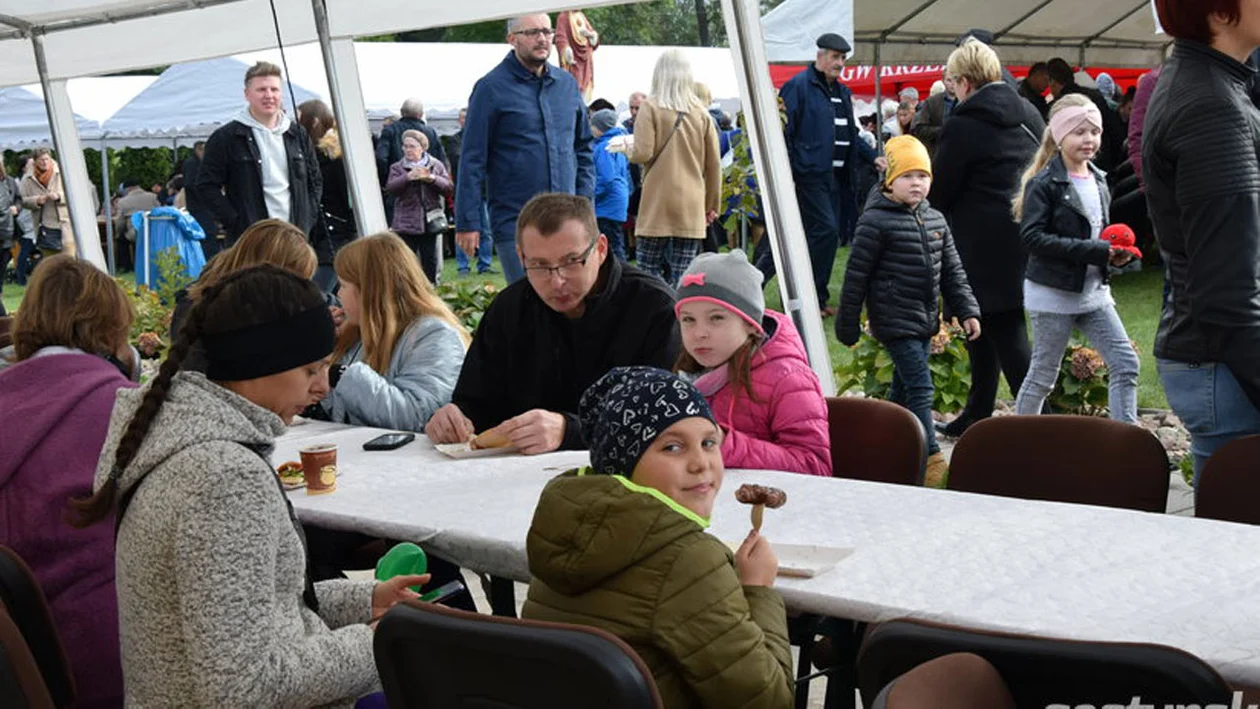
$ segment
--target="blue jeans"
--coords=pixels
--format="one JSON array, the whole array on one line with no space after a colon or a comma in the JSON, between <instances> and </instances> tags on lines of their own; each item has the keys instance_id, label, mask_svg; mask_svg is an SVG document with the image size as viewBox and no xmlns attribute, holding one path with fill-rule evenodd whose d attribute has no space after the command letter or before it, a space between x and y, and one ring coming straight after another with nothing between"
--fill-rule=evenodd
<instances>
[{"instance_id":1,"label":"blue jeans","mask_svg":"<svg viewBox=\"0 0 1260 709\"><path fill-rule=\"evenodd\" d=\"M494 244L508 286L525 277L525 273L516 248L515 221L505 221L494 225Z\"/></svg>"},{"instance_id":2,"label":"blue jeans","mask_svg":"<svg viewBox=\"0 0 1260 709\"><path fill-rule=\"evenodd\" d=\"M820 175L793 173L798 203L807 241L816 292L820 308L827 307L830 299L829 286L838 247L847 245L852 241L857 219L857 204L850 186L837 180L834 174L829 172ZM774 276L776 270L768 238L762 238L754 254L754 263L767 281Z\"/></svg>"},{"instance_id":3,"label":"blue jeans","mask_svg":"<svg viewBox=\"0 0 1260 709\"><path fill-rule=\"evenodd\" d=\"M894 371L889 400L911 411L920 421L923 427L929 456L940 452L932 417L932 406L934 399L934 387L928 362L930 351L930 339L904 338L883 342L893 361Z\"/></svg>"},{"instance_id":4,"label":"blue jeans","mask_svg":"<svg viewBox=\"0 0 1260 709\"><path fill-rule=\"evenodd\" d=\"M1055 387L1064 354L1074 327L1080 330L1102 357L1108 369L1108 405L1111 419L1138 425L1137 406L1139 359L1114 306L1107 305L1096 310L1079 314L1065 314L1029 311L1033 332L1033 350L1030 367L1018 391L1015 412L1021 415L1035 415L1041 412L1046 399Z\"/></svg>"},{"instance_id":5,"label":"blue jeans","mask_svg":"<svg viewBox=\"0 0 1260 709\"><path fill-rule=\"evenodd\" d=\"M1247 435L1260 434L1260 412L1247 396L1227 366L1219 363L1189 363L1163 359L1158 359L1157 366L1169 404L1191 434L1191 451L1194 457L1195 485L1206 462L1216 450L1230 441Z\"/></svg>"},{"instance_id":6,"label":"blue jeans","mask_svg":"<svg viewBox=\"0 0 1260 709\"><path fill-rule=\"evenodd\" d=\"M612 219L598 218L597 221L599 230L608 240L612 253L623 263L627 262L624 228L624 222L620 222Z\"/></svg>"},{"instance_id":7,"label":"blue jeans","mask_svg":"<svg viewBox=\"0 0 1260 709\"><path fill-rule=\"evenodd\" d=\"M493 233L489 225L488 206L483 203L482 208L482 223L480 233L480 238L477 250L477 267L480 274L492 269ZM469 258L463 249L457 247L455 251L458 271L463 274L470 270Z\"/></svg>"}]
</instances>

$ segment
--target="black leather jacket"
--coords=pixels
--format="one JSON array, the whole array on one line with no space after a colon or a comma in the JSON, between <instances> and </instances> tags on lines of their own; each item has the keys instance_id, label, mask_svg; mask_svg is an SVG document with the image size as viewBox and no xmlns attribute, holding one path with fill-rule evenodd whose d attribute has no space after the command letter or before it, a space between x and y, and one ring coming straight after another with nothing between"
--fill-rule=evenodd
<instances>
[{"instance_id":1,"label":"black leather jacket","mask_svg":"<svg viewBox=\"0 0 1260 709\"><path fill-rule=\"evenodd\" d=\"M854 245L847 264L839 314L836 320L837 339L850 347L860 339L859 316L865 303L872 334L882 342L906 338L930 338L939 331L938 303L943 295L952 314L961 320L980 317L980 310L969 286L949 228L943 215L924 201L915 208L894 201L882 192L874 192L856 226Z\"/></svg>"},{"instance_id":2,"label":"black leather jacket","mask_svg":"<svg viewBox=\"0 0 1260 709\"><path fill-rule=\"evenodd\" d=\"M215 130L208 140L198 174L195 188L202 203L210 208L233 242L250 225L268 217L264 194L261 156L251 128L240 121L232 120ZM290 188L290 222L310 236L319 213L322 195L322 178L315 150L307 133L297 121L292 121L283 137L288 165Z\"/></svg>"},{"instance_id":3,"label":"black leather jacket","mask_svg":"<svg viewBox=\"0 0 1260 709\"><path fill-rule=\"evenodd\" d=\"M1023 216L1020 229L1022 243L1028 256L1025 277L1032 282L1061 290L1079 293L1083 290L1088 266L1093 265L1102 269L1104 281L1109 280L1110 243L1094 237L1088 216L1072 184L1061 156L1057 156L1028 183L1025 190ZM1109 194L1104 173L1091 165L1091 170L1100 193L1104 226L1109 223Z\"/></svg>"},{"instance_id":4,"label":"black leather jacket","mask_svg":"<svg viewBox=\"0 0 1260 709\"><path fill-rule=\"evenodd\" d=\"M1260 143L1260 113L1250 100L1250 86L1256 71L1219 52L1196 42L1178 40L1162 71L1147 111L1143 146L1143 168L1149 212L1170 279L1171 294L1164 307L1155 345L1155 356L1183 362L1218 362L1226 364L1255 404L1260 407Z\"/></svg>"}]
</instances>

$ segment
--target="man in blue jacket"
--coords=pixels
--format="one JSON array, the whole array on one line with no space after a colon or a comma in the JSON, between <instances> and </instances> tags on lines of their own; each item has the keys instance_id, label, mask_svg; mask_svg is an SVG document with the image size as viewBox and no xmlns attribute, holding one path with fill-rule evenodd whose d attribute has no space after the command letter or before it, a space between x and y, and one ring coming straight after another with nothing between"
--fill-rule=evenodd
<instances>
[{"instance_id":1,"label":"man in blue jacket","mask_svg":"<svg viewBox=\"0 0 1260 709\"><path fill-rule=\"evenodd\" d=\"M457 245L470 255L475 253L480 234L482 193L489 203L490 224L506 278L510 284L525 276L516 249L516 219L523 205L537 194L551 192L575 194L593 199L595 175L587 111L573 76L548 63L554 34L548 15L539 14L509 20L507 41L514 47L502 63L477 82L470 97L456 193L456 217Z\"/></svg>"},{"instance_id":2,"label":"man in blue jacket","mask_svg":"<svg viewBox=\"0 0 1260 709\"><path fill-rule=\"evenodd\" d=\"M828 287L838 246L850 243L856 225L858 200L865 200L866 195L855 195L859 164L872 162L879 170L885 170L888 162L858 136L860 129L855 118L851 91L838 80L851 48L848 42L838 34L828 33L818 37L816 62L788 81L780 90L780 97L787 116L785 135L800 210L808 244L819 305L824 317L834 316L836 309L830 306ZM755 257L757 265L768 281L776 272L767 240L762 239Z\"/></svg>"},{"instance_id":3,"label":"man in blue jacket","mask_svg":"<svg viewBox=\"0 0 1260 709\"><path fill-rule=\"evenodd\" d=\"M622 261L626 261L624 226L626 221L630 196L632 189L628 157L623 153L609 152L607 148L610 140L615 137L627 135L627 131L616 124L618 115L611 108L594 112L591 118L591 126L594 137L594 161L596 168L595 208L598 225L601 233L606 237L615 256Z\"/></svg>"}]
</instances>

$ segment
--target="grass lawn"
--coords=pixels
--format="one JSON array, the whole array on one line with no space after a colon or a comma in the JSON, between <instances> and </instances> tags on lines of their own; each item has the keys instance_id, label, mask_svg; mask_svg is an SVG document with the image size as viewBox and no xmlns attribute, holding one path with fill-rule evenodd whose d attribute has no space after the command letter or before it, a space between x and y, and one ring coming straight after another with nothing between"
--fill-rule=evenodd
<instances>
[{"instance_id":1,"label":"grass lawn","mask_svg":"<svg viewBox=\"0 0 1260 709\"><path fill-rule=\"evenodd\" d=\"M1158 379L1152 349L1161 309L1160 304L1163 284L1162 273L1158 268L1149 268L1141 272L1117 277L1112 285L1119 312L1131 339L1139 344L1141 364L1139 406L1149 408L1167 408L1167 402ZM838 364L847 361L851 352L836 340L833 320L827 320L824 325L832 362ZM845 248L838 253L831 283L832 303L838 299L849 249ZM25 289L12 283L5 283L3 291L3 301L7 310L14 311L20 303ZM777 279L768 285L766 292L767 307L782 311ZM445 259L441 278L447 281L459 278L454 259ZM480 276L475 273L467 278L491 282L501 287L506 284L501 273ZM1003 381L1000 397L1011 398ZM493 266L498 270L497 258Z\"/></svg>"}]
</instances>

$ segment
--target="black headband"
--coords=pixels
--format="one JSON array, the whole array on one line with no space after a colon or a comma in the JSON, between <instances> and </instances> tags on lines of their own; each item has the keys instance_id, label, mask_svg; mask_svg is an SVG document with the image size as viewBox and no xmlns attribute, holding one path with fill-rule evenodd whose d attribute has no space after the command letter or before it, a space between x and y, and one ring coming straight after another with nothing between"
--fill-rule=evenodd
<instances>
[{"instance_id":1,"label":"black headband","mask_svg":"<svg viewBox=\"0 0 1260 709\"><path fill-rule=\"evenodd\" d=\"M213 381L241 381L259 378L282 372L323 359L333 351L336 339L335 328L328 308L321 306L274 321L221 333L204 333L201 338L208 357L207 378Z\"/></svg>"}]
</instances>

